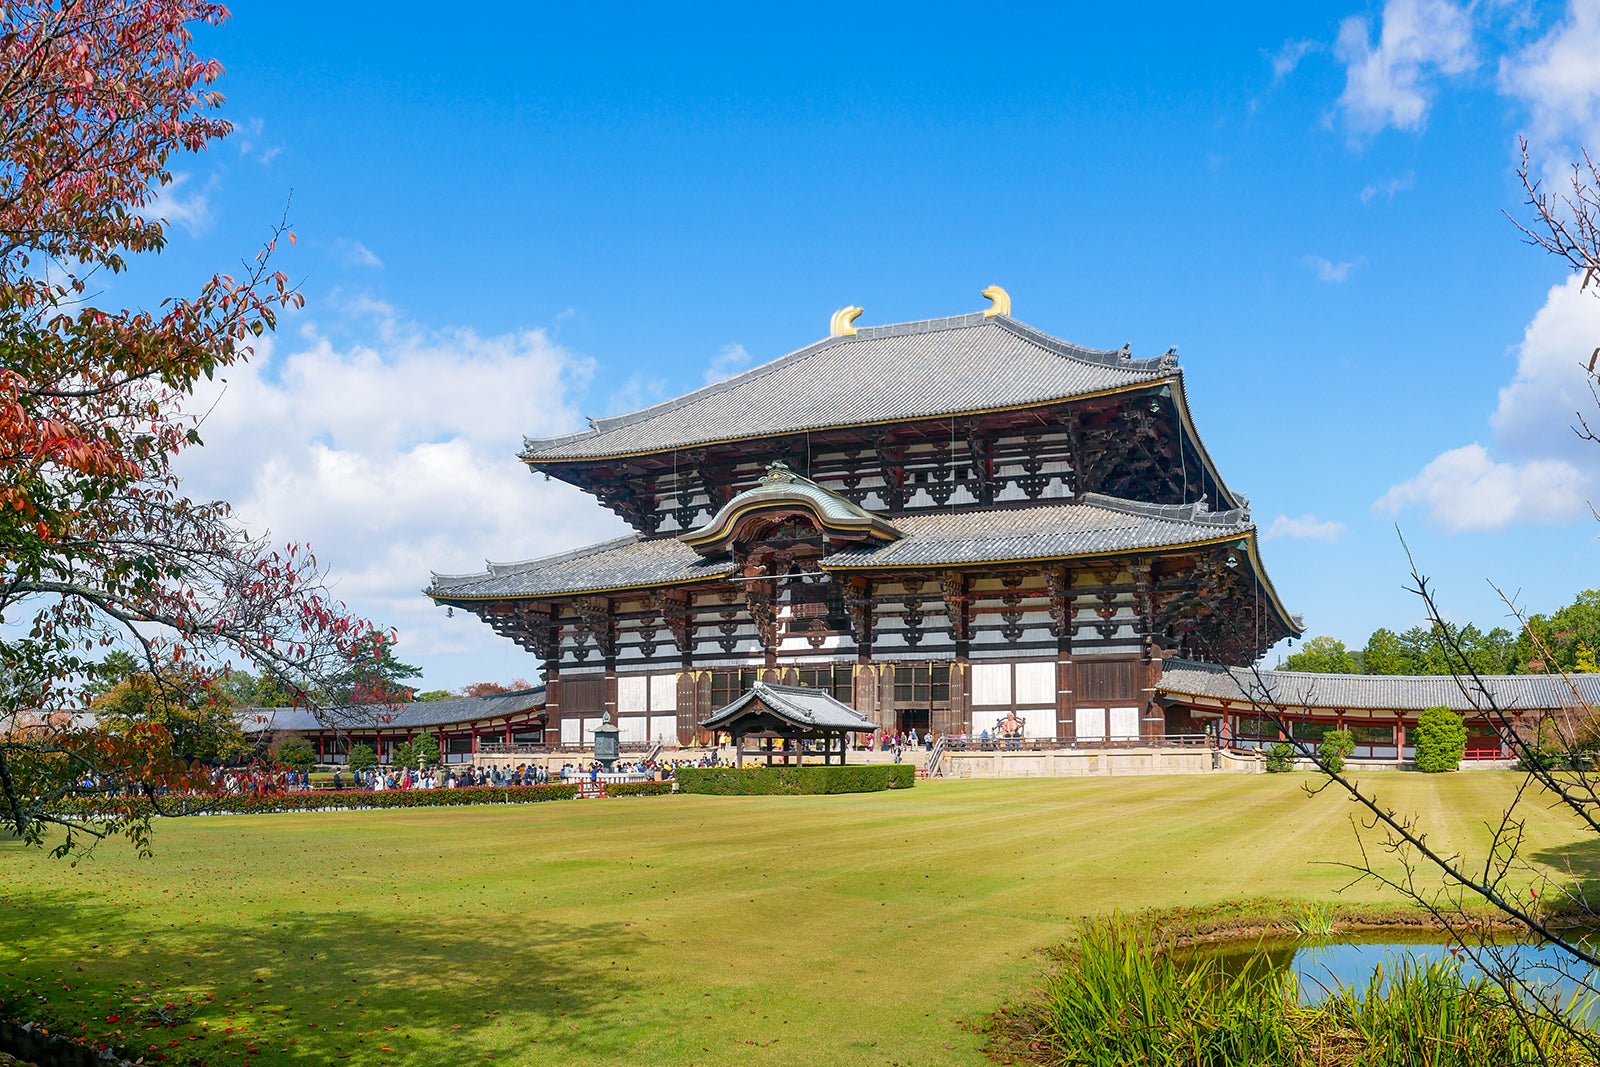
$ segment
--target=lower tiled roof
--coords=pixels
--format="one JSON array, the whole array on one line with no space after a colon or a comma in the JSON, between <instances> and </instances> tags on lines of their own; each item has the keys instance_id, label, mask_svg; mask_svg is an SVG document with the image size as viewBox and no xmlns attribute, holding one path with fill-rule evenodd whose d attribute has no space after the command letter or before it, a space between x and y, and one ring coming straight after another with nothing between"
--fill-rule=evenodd
<instances>
[{"instance_id":1,"label":"lower tiled roof","mask_svg":"<svg viewBox=\"0 0 1600 1067\"><path fill-rule=\"evenodd\" d=\"M245 733L314 732L328 729L330 724L336 724L340 730L397 730L454 725L515 716L545 707L546 687L540 686L508 693L399 704L368 704L334 707L316 713L304 708L242 708L236 714Z\"/></svg>"},{"instance_id":2,"label":"lower tiled roof","mask_svg":"<svg viewBox=\"0 0 1600 1067\"><path fill-rule=\"evenodd\" d=\"M1103 555L1214 540L1254 529L1240 512L1206 513L1191 505L1164 515L1109 497L1091 496L1082 503L1052 503L1023 508L936 514L908 514L895 521L906 537L888 545L853 548L835 554L822 561L826 569L863 569L1041 560Z\"/></svg>"},{"instance_id":3,"label":"lower tiled roof","mask_svg":"<svg viewBox=\"0 0 1600 1067\"><path fill-rule=\"evenodd\" d=\"M882 568L971 565L1009 561L1048 560L1098 556L1211 541L1249 534L1255 529L1242 511L1208 512L1200 505L1154 507L1092 494L1080 503L1054 502L951 513L910 513L895 518L895 527L906 536L894 543L847 548L824 558L824 569L871 570ZM736 569L729 559L704 559L673 536L648 540L630 537L559 555L513 564L491 564L488 571L467 575L435 575L426 593L439 601L556 597L615 590L660 587L729 575Z\"/></svg>"},{"instance_id":4,"label":"lower tiled roof","mask_svg":"<svg viewBox=\"0 0 1600 1067\"><path fill-rule=\"evenodd\" d=\"M517 598L577 595L618 589L645 588L680 584L731 574L735 568L730 560L708 560L674 537L645 540L633 535L558 555L511 564L490 564L488 571L465 575L436 575L424 593L439 600Z\"/></svg>"},{"instance_id":5,"label":"lower tiled roof","mask_svg":"<svg viewBox=\"0 0 1600 1067\"><path fill-rule=\"evenodd\" d=\"M1451 676L1401 676L1324 674L1270 670L1252 672L1249 668L1227 667L1177 659L1167 660L1157 687L1161 693L1173 696L1248 702L1252 695L1262 704L1301 709L1399 711L1418 711L1441 705L1459 711L1487 710L1488 704L1467 679L1459 680ZM1505 711L1573 707L1581 701L1592 706L1600 701L1600 675L1573 675L1570 682L1556 675L1501 675L1482 677L1497 706Z\"/></svg>"}]
</instances>

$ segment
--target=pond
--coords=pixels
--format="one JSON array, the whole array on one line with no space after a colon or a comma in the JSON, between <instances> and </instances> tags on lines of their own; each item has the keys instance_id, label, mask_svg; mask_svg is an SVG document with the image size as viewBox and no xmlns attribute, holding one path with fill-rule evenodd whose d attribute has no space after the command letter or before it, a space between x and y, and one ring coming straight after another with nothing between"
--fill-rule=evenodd
<instances>
[{"instance_id":1,"label":"pond","mask_svg":"<svg viewBox=\"0 0 1600 1067\"><path fill-rule=\"evenodd\" d=\"M1264 967L1276 972L1291 971L1298 982L1302 1001L1315 1004L1339 984L1365 989L1378 967L1390 975L1407 956L1418 963L1439 963L1459 958L1463 976L1471 978L1483 973L1470 957L1439 934L1406 930L1398 931L1365 931L1324 940L1274 938L1200 945L1184 951L1185 958L1216 960L1226 975ZM1600 977L1552 946L1510 941L1495 945L1495 951L1526 983L1553 984L1562 1003L1583 992L1581 978L1586 977L1591 988L1600 987ZM1600 1021L1600 1002L1585 1012L1590 1021ZM1591 949L1600 948L1591 933L1584 942Z\"/></svg>"}]
</instances>

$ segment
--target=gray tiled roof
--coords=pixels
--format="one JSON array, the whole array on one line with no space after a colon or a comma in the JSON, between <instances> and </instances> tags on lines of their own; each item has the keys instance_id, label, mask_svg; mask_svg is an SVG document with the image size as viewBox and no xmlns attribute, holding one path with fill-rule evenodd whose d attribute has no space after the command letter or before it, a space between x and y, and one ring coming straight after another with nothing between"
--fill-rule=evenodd
<instances>
[{"instance_id":1,"label":"gray tiled roof","mask_svg":"<svg viewBox=\"0 0 1600 1067\"><path fill-rule=\"evenodd\" d=\"M758 681L747 692L729 704L715 711L699 725L707 729L717 729L734 718L750 704L758 699L774 712L798 726L849 730L857 732L873 732L877 727L874 723L825 692L807 687L781 685Z\"/></svg>"},{"instance_id":2,"label":"gray tiled roof","mask_svg":"<svg viewBox=\"0 0 1600 1067\"><path fill-rule=\"evenodd\" d=\"M823 558L823 568L870 570L884 567L957 566L1009 560L1042 560L1104 555L1213 540L1254 530L1242 511L1206 512L1201 504L1164 508L1092 494L1082 503L1061 502L943 514L906 514L895 519L903 538L888 544L848 548ZM560 555L516 564L491 565L489 571L471 575L436 575L426 594L440 600L558 597L615 589L649 588L732 574L732 561L703 559L674 537L643 540L632 536Z\"/></svg>"},{"instance_id":3,"label":"gray tiled roof","mask_svg":"<svg viewBox=\"0 0 1600 1067\"><path fill-rule=\"evenodd\" d=\"M1481 710L1487 706L1480 695L1463 688L1471 682L1448 676L1395 676L1326 674L1265 670L1259 673L1269 696L1263 696L1262 686L1248 668L1220 666L1171 658L1165 664L1157 690L1171 695L1245 701L1253 694L1262 702L1286 707L1337 710L1418 711L1441 705L1460 711ZM1542 675L1485 676L1484 681L1501 710L1550 709L1575 706L1574 694L1562 678ZM1583 700L1591 705L1600 702L1600 675L1576 675L1571 677Z\"/></svg>"},{"instance_id":4,"label":"gray tiled roof","mask_svg":"<svg viewBox=\"0 0 1600 1067\"><path fill-rule=\"evenodd\" d=\"M846 549L823 560L824 568L864 569L937 565L951 566L1014 560L1038 560L1109 554L1212 540L1254 530L1241 511L1208 513L1191 504L1173 510L1166 516L1149 514L1151 507L1093 493L1082 504L1054 503L1016 509L995 509L947 514L918 514L899 517L896 524L907 535L901 540L884 546Z\"/></svg>"},{"instance_id":5,"label":"gray tiled roof","mask_svg":"<svg viewBox=\"0 0 1600 1067\"><path fill-rule=\"evenodd\" d=\"M1134 362L1121 351L1088 349L1065 342L1004 316L988 318L977 314L860 329L854 337L828 338L726 380L638 412L592 422L593 430L562 437L526 440L523 458L531 462L600 458L799 431L927 417L1057 401L1169 377L1175 374L1173 356Z\"/></svg>"},{"instance_id":6,"label":"gray tiled roof","mask_svg":"<svg viewBox=\"0 0 1600 1067\"><path fill-rule=\"evenodd\" d=\"M707 560L674 537L646 540L630 536L565 553L516 563L488 565L488 571L464 575L435 575L425 594L444 600L573 595L616 589L659 587L730 574L735 568L729 560Z\"/></svg>"},{"instance_id":7,"label":"gray tiled roof","mask_svg":"<svg viewBox=\"0 0 1600 1067\"><path fill-rule=\"evenodd\" d=\"M327 723L337 723L340 730L381 728L386 731L445 726L502 718L544 708L546 693L544 686L501 694L391 705L383 704L343 706L327 709L319 715L303 708L242 708L237 713L244 733L267 733L279 731L313 732L327 729ZM391 721L381 721L386 714Z\"/></svg>"}]
</instances>

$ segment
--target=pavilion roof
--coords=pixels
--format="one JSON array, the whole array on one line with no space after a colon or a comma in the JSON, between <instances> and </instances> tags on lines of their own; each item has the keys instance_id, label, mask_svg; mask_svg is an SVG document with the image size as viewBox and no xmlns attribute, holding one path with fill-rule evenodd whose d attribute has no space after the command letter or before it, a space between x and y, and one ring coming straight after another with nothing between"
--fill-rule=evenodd
<instances>
[{"instance_id":1,"label":"pavilion roof","mask_svg":"<svg viewBox=\"0 0 1600 1067\"><path fill-rule=\"evenodd\" d=\"M1252 694L1262 705L1301 709L1396 711L1418 711L1443 705L1459 712L1488 710L1482 696L1472 689L1470 680L1448 676L1357 675L1261 670L1260 679L1247 667L1228 667L1180 659L1166 660L1157 688L1162 694L1249 703ZM1509 675L1483 676L1482 680L1501 710L1550 709L1575 706L1579 699L1592 706L1600 702L1600 675L1571 675L1571 684L1557 675Z\"/></svg>"},{"instance_id":2,"label":"pavilion roof","mask_svg":"<svg viewBox=\"0 0 1600 1067\"><path fill-rule=\"evenodd\" d=\"M545 707L546 687L540 686L501 694L395 704L363 704L332 707L318 714L304 708L252 707L239 709L237 715L244 733L311 732L328 729L331 722L341 730L400 730L493 720L524 714Z\"/></svg>"},{"instance_id":3,"label":"pavilion roof","mask_svg":"<svg viewBox=\"0 0 1600 1067\"><path fill-rule=\"evenodd\" d=\"M895 528L904 536L890 543L845 548L821 559L824 570L872 571L877 569L943 567L1095 557L1253 537L1254 527L1243 510L1210 513L1202 504L1151 505L1090 493L1079 503L1060 501L950 513L910 513L896 517ZM732 559L704 559L674 536L647 540L634 536L550 557L512 564L490 564L488 571L467 575L434 575L426 594L442 602L512 598L551 598L609 591L680 585L734 573Z\"/></svg>"},{"instance_id":4,"label":"pavilion roof","mask_svg":"<svg viewBox=\"0 0 1600 1067\"><path fill-rule=\"evenodd\" d=\"M825 692L809 687L781 685L757 680L752 688L730 703L712 713L700 726L705 729L716 730L736 720L757 702L778 717L800 730L843 730L851 732L873 732L877 725Z\"/></svg>"},{"instance_id":5,"label":"pavilion roof","mask_svg":"<svg viewBox=\"0 0 1600 1067\"><path fill-rule=\"evenodd\" d=\"M829 337L750 370L669 401L625 415L591 421L591 430L558 437L526 440L522 458L532 464L617 457L780 434L1030 406L1121 390L1177 376L1174 355L1134 361L1125 350L1090 349L1051 336L1006 316L980 313L859 329L853 336Z\"/></svg>"}]
</instances>

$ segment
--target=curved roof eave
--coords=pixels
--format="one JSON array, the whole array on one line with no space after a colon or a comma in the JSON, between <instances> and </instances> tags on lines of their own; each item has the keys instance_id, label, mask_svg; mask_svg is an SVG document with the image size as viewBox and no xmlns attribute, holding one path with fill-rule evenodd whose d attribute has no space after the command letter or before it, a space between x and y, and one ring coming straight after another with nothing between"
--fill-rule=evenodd
<instances>
[{"instance_id":1,"label":"curved roof eave","mask_svg":"<svg viewBox=\"0 0 1600 1067\"><path fill-rule=\"evenodd\" d=\"M709 448L749 441L759 441L861 427L877 427L919 423L935 420L963 419L986 414L995 414L1157 389L1172 382L1172 378L1157 378L1040 401L875 420L863 420L690 442L668 447L655 447L573 457L540 458L528 449L529 439L525 439L525 448L517 457L532 469L545 472L545 468L571 467L655 455L666 455L687 449ZM558 439L544 439L533 442L542 447L595 436L593 430ZM1215 473L1207 457L1208 469Z\"/></svg>"},{"instance_id":2,"label":"curved roof eave","mask_svg":"<svg viewBox=\"0 0 1600 1067\"><path fill-rule=\"evenodd\" d=\"M1086 388L1055 398L1014 405L982 405L879 419L857 418L836 424L821 422L758 434L681 441L670 445L626 446L574 455L547 455L553 451L657 418L705 399L742 386L832 348L887 338L928 334L979 327L999 329L1016 340L1078 364L1149 376L1127 385L1137 388L1162 380L1176 362L1173 353L1134 361L1125 347L1119 350L1090 348L1060 339L1008 316L977 313L859 328L853 335L826 337L738 374L640 410L606 418L590 419L589 429L546 438L525 437L519 456L526 464L555 467L663 453L690 447L706 447L747 440L758 440L808 431L821 432L852 426L887 425L936 418L965 417L992 411L1005 411L1123 391L1126 387Z\"/></svg>"}]
</instances>

